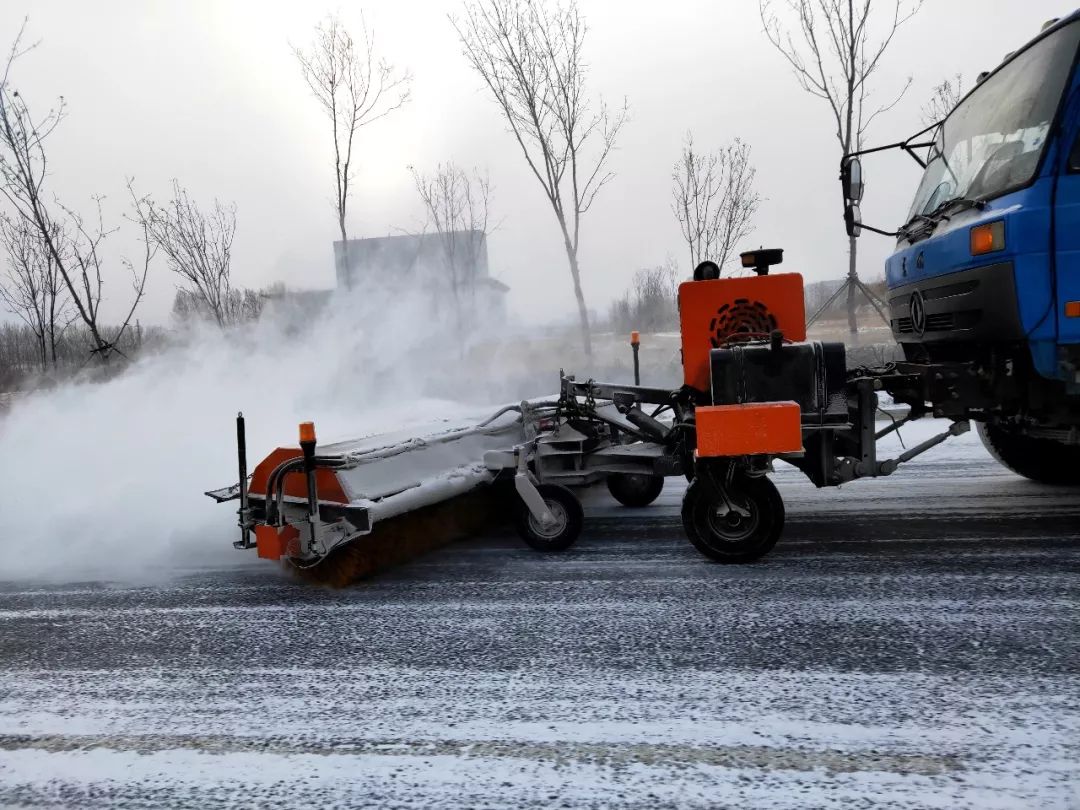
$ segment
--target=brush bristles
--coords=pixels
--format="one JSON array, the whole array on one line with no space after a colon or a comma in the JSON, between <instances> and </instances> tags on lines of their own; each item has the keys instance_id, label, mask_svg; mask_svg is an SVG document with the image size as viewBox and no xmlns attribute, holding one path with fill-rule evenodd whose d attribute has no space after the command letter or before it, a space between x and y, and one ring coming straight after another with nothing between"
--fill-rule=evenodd
<instances>
[{"instance_id":1,"label":"brush bristles","mask_svg":"<svg viewBox=\"0 0 1080 810\"><path fill-rule=\"evenodd\" d=\"M410 561L448 543L475 535L506 520L506 495L491 486L484 486L447 501L377 523L370 534L358 538L335 550L318 564L310 568L299 568L285 562L304 581L336 588L343 588L390 568Z\"/></svg>"}]
</instances>

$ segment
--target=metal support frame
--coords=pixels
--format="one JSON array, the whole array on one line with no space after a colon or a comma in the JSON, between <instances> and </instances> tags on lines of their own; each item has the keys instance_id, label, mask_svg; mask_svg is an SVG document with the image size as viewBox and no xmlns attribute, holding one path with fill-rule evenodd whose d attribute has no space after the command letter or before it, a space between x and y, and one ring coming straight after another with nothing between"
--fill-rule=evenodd
<instances>
[{"instance_id":1,"label":"metal support frame","mask_svg":"<svg viewBox=\"0 0 1080 810\"><path fill-rule=\"evenodd\" d=\"M744 518L751 518L751 513L745 504L737 502L732 496L734 491L733 484L736 465L732 459L727 461L699 461L695 468L695 479L700 479L715 493L720 504L728 513L734 512Z\"/></svg>"},{"instance_id":2,"label":"metal support frame","mask_svg":"<svg viewBox=\"0 0 1080 810\"><path fill-rule=\"evenodd\" d=\"M853 285L866 299L870 303L886 325L891 325L889 319L884 310L885 302L881 299L863 282L859 279L848 276L837 290L807 321L806 326L811 326L832 306L839 297Z\"/></svg>"},{"instance_id":3,"label":"metal support frame","mask_svg":"<svg viewBox=\"0 0 1080 810\"><path fill-rule=\"evenodd\" d=\"M879 475L889 475L901 464L909 461L941 443L951 437L960 435L970 430L970 421L965 420L953 422L949 429L926 440L901 454L897 458L888 460L879 464Z\"/></svg>"},{"instance_id":4,"label":"metal support frame","mask_svg":"<svg viewBox=\"0 0 1080 810\"><path fill-rule=\"evenodd\" d=\"M515 448L516 471L514 478L515 491L525 504L532 516L543 525L549 526L555 523L555 519L542 495L538 491L533 477L528 468L528 461L526 448Z\"/></svg>"},{"instance_id":5,"label":"metal support frame","mask_svg":"<svg viewBox=\"0 0 1080 810\"><path fill-rule=\"evenodd\" d=\"M855 473L857 477L876 474L877 467L876 438L875 431L876 427L877 395L875 388L876 381L871 378L861 378L856 381L857 401L858 405L857 409L860 457L855 466Z\"/></svg>"},{"instance_id":6,"label":"metal support frame","mask_svg":"<svg viewBox=\"0 0 1080 810\"><path fill-rule=\"evenodd\" d=\"M609 383L598 382L594 380L578 381L572 376L563 375L561 382L561 392L564 397L579 397L610 400L615 401L617 395L632 394L636 402L659 405L671 403L678 393L666 388L656 388L633 385L621 385Z\"/></svg>"}]
</instances>

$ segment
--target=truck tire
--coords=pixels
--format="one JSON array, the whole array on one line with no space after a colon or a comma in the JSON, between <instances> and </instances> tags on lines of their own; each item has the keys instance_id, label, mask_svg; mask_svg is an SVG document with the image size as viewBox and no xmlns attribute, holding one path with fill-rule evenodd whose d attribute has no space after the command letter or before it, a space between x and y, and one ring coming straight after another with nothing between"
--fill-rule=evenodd
<instances>
[{"instance_id":1,"label":"truck tire","mask_svg":"<svg viewBox=\"0 0 1080 810\"><path fill-rule=\"evenodd\" d=\"M1080 485L1080 447L1061 444L1052 440L1032 437L1015 432L999 425L978 423L978 432L985 447L998 462L1015 473L1036 482L1055 485Z\"/></svg>"},{"instance_id":2,"label":"truck tire","mask_svg":"<svg viewBox=\"0 0 1080 810\"><path fill-rule=\"evenodd\" d=\"M569 548L577 539L583 526L584 516L583 509L580 502L573 492L562 486L550 484L541 484L536 487L555 519L555 524L545 525L536 519L522 500L518 497L518 506L515 523L518 531L525 543L535 550L543 552L558 552Z\"/></svg>"},{"instance_id":3,"label":"truck tire","mask_svg":"<svg viewBox=\"0 0 1080 810\"><path fill-rule=\"evenodd\" d=\"M771 480L764 476L751 477L741 476L735 479L733 496L750 514L746 516L727 510L723 500L709 482L701 478L695 478L687 488L682 505L682 520L685 532L692 545L702 554L715 562L731 564L752 562L767 554L776 544L782 532L785 514L782 498Z\"/></svg>"},{"instance_id":4,"label":"truck tire","mask_svg":"<svg viewBox=\"0 0 1080 810\"><path fill-rule=\"evenodd\" d=\"M654 502L661 492L664 486L664 477L656 475L621 473L615 473L608 476L606 480L607 487L610 493L620 504L630 507L644 507Z\"/></svg>"}]
</instances>

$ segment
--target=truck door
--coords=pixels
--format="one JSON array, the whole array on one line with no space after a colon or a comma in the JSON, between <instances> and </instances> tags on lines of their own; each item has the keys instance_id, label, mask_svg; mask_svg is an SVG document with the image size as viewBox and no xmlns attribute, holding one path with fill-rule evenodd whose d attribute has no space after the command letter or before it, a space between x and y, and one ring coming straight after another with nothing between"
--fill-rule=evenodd
<instances>
[{"instance_id":1,"label":"truck door","mask_svg":"<svg viewBox=\"0 0 1080 810\"><path fill-rule=\"evenodd\" d=\"M1065 154L1061 163L1055 203L1056 286L1057 290L1056 312L1059 344L1080 344L1080 88L1075 73L1065 112L1062 144Z\"/></svg>"}]
</instances>

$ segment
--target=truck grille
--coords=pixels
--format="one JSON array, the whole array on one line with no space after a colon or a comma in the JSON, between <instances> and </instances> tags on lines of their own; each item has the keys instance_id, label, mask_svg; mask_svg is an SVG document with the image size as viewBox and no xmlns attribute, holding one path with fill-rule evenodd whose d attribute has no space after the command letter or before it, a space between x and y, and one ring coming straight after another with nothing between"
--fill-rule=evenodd
<instances>
[{"instance_id":1,"label":"truck grille","mask_svg":"<svg viewBox=\"0 0 1080 810\"><path fill-rule=\"evenodd\" d=\"M1010 261L961 271L937 279L927 279L892 290L888 301L893 334L898 340L934 342L953 340L983 340L994 341L1015 339L1024 335L1016 302L1014 267ZM916 289L924 300L925 328L916 334L911 316L911 300Z\"/></svg>"},{"instance_id":2,"label":"truck grille","mask_svg":"<svg viewBox=\"0 0 1080 810\"><path fill-rule=\"evenodd\" d=\"M955 329L955 321L953 312L936 314L927 315L926 320L926 331L945 331Z\"/></svg>"},{"instance_id":3,"label":"truck grille","mask_svg":"<svg viewBox=\"0 0 1080 810\"><path fill-rule=\"evenodd\" d=\"M926 318L925 333L951 331L957 329L971 329L980 321L981 312L977 310L963 312L930 314ZM915 333L911 317L904 317L892 320L892 328L898 334L910 334Z\"/></svg>"}]
</instances>

